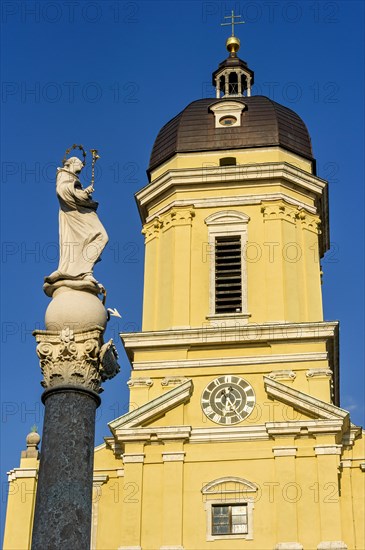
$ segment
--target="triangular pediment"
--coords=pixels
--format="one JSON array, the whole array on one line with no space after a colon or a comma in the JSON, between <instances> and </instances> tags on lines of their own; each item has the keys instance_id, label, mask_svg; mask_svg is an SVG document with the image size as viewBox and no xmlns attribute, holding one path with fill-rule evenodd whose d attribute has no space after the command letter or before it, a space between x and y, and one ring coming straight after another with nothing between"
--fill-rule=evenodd
<instances>
[{"instance_id":1,"label":"triangular pediment","mask_svg":"<svg viewBox=\"0 0 365 550\"><path fill-rule=\"evenodd\" d=\"M288 406L312 419L329 420L338 420L342 422L347 426L349 423L349 412L330 403L324 401L298 390L292 388L267 376L264 376L264 384L266 392L269 397L282 403Z\"/></svg>"},{"instance_id":2,"label":"triangular pediment","mask_svg":"<svg viewBox=\"0 0 365 550\"><path fill-rule=\"evenodd\" d=\"M108 425L114 435L118 429L142 428L148 426L153 422L167 414L171 410L182 404L188 402L193 392L193 383L191 379L187 381L136 409L127 413L112 421Z\"/></svg>"}]
</instances>

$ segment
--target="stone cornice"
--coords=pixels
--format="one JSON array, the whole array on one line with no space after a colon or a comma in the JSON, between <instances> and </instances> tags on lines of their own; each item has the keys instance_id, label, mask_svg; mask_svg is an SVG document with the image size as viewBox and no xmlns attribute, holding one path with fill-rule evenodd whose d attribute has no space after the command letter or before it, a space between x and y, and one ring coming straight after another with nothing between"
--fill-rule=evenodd
<instances>
[{"instance_id":1,"label":"stone cornice","mask_svg":"<svg viewBox=\"0 0 365 550\"><path fill-rule=\"evenodd\" d=\"M314 450L316 455L341 455L342 451L342 445L336 444L330 445L332 444L326 444L324 445L318 445L314 446Z\"/></svg>"},{"instance_id":2,"label":"stone cornice","mask_svg":"<svg viewBox=\"0 0 365 550\"><path fill-rule=\"evenodd\" d=\"M127 384L129 388L134 387L151 387L154 383L152 379L147 377L139 377L135 378L131 378L127 383Z\"/></svg>"},{"instance_id":3,"label":"stone cornice","mask_svg":"<svg viewBox=\"0 0 365 550\"><path fill-rule=\"evenodd\" d=\"M149 331L129 333L121 333L120 335L128 356L133 361L134 350L140 350L145 348L189 346L189 347L206 345L207 346L225 343L245 344L275 341L291 341L307 339L316 340L327 340L333 338L337 330L338 322L326 322L291 323L285 323L249 324L236 327L220 325L219 327L208 325L195 328L175 329L156 331Z\"/></svg>"},{"instance_id":4,"label":"stone cornice","mask_svg":"<svg viewBox=\"0 0 365 550\"><path fill-rule=\"evenodd\" d=\"M9 482L21 478L32 478L36 479L38 475L38 469L36 468L15 468L7 472Z\"/></svg>"},{"instance_id":5,"label":"stone cornice","mask_svg":"<svg viewBox=\"0 0 365 550\"><path fill-rule=\"evenodd\" d=\"M336 541L330 540L332 541L323 541L318 544L317 549L318 550L347 550L348 546L342 541Z\"/></svg>"},{"instance_id":6,"label":"stone cornice","mask_svg":"<svg viewBox=\"0 0 365 550\"><path fill-rule=\"evenodd\" d=\"M297 453L297 447L291 446L279 446L275 447L272 447L272 451L275 457L295 457Z\"/></svg>"},{"instance_id":7,"label":"stone cornice","mask_svg":"<svg viewBox=\"0 0 365 550\"><path fill-rule=\"evenodd\" d=\"M265 425L260 425L234 426L229 426L213 428L192 428L191 434L189 442L192 443L208 443L213 442L217 443L226 442L239 442L257 440L268 440L269 438Z\"/></svg>"},{"instance_id":8,"label":"stone cornice","mask_svg":"<svg viewBox=\"0 0 365 550\"><path fill-rule=\"evenodd\" d=\"M308 378L332 378L333 373L330 369L324 368L312 368L308 370L307 369L306 376Z\"/></svg>"},{"instance_id":9,"label":"stone cornice","mask_svg":"<svg viewBox=\"0 0 365 550\"><path fill-rule=\"evenodd\" d=\"M278 354L249 356L205 358L194 360L189 359L173 360L149 361L139 361L133 363L133 370L137 371L142 370L180 369L210 367L234 366L253 365L263 365L277 363L294 363L303 362L324 361L328 359L328 352L304 352L306 353L288 354ZM295 380L296 374L291 370L280 370L271 372L269 376L275 379L288 379ZM172 379L168 384L172 384L175 378L180 382L185 381L179 377L167 377ZM329 369L320 369L326 371ZM162 385L168 385L163 382Z\"/></svg>"},{"instance_id":10,"label":"stone cornice","mask_svg":"<svg viewBox=\"0 0 365 550\"><path fill-rule=\"evenodd\" d=\"M234 208L238 206L257 205L261 204L263 201L267 202L280 200L290 205L298 207L303 213L316 214L317 208L290 196L285 193L278 192L276 193L257 193L246 196L241 196L237 195L222 197L215 197L173 200L167 205L158 210L152 215L147 217L145 227L149 227L149 225L159 221L161 215L166 212L171 208L176 208L190 206L196 208L214 208L216 207L221 209Z\"/></svg>"},{"instance_id":11,"label":"stone cornice","mask_svg":"<svg viewBox=\"0 0 365 550\"><path fill-rule=\"evenodd\" d=\"M110 447L113 440L116 455L121 456L127 443L136 443L145 445L156 444L164 445L165 443L174 441L180 443L199 444L226 443L254 441L266 441L284 438L297 438L312 436L332 436L341 441L341 436L343 429L343 421L339 419L307 419L299 421L268 422L264 424L235 426L213 427L206 428L200 427L194 428L186 425L178 426L160 426L124 428L119 428L114 431L114 437L106 438ZM294 456L296 447L292 445L288 446L274 446L273 456ZM342 448L342 444L328 444L329 448L334 446L338 449ZM181 459L183 451L171 451L172 455L178 454ZM313 445L313 456L315 452L314 447L323 447L323 445ZM161 451L167 455L169 451ZM144 453L140 452L136 455L140 456Z\"/></svg>"},{"instance_id":12,"label":"stone cornice","mask_svg":"<svg viewBox=\"0 0 365 550\"><path fill-rule=\"evenodd\" d=\"M189 440L191 432L191 426L170 426L166 427L160 426L154 426L150 428L137 427L129 428L119 428L115 429L115 436L119 442L123 445L128 442L139 443L161 443L175 441L183 442Z\"/></svg>"},{"instance_id":13,"label":"stone cornice","mask_svg":"<svg viewBox=\"0 0 365 550\"><path fill-rule=\"evenodd\" d=\"M102 484L107 483L108 479L109 481L109 476L105 474L95 474L94 472L93 479L93 486L96 487L100 487Z\"/></svg>"},{"instance_id":14,"label":"stone cornice","mask_svg":"<svg viewBox=\"0 0 365 550\"><path fill-rule=\"evenodd\" d=\"M126 453L122 455L122 456L124 464L133 463L144 463L145 454L143 453Z\"/></svg>"},{"instance_id":15,"label":"stone cornice","mask_svg":"<svg viewBox=\"0 0 365 550\"><path fill-rule=\"evenodd\" d=\"M180 385L188 380L186 377L176 376L166 376L161 382L161 384L163 387L174 386Z\"/></svg>"},{"instance_id":16,"label":"stone cornice","mask_svg":"<svg viewBox=\"0 0 365 550\"><path fill-rule=\"evenodd\" d=\"M268 374L268 377L274 380L281 379L281 380L294 381L296 377L296 373L294 371L290 370L276 370L278 371L273 371Z\"/></svg>"},{"instance_id":17,"label":"stone cornice","mask_svg":"<svg viewBox=\"0 0 365 550\"><path fill-rule=\"evenodd\" d=\"M268 435L272 438L281 437L298 437L312 435L332 435L336 436L342 432L343 425L343 421L336 419L331 419L327 420L322 419L318 420L310 420L281 422L267 422L265 425Z\"/></svg>"},{"instance_id":18,"label":"stone cornice","mask_svg":"<svg viewBox=\"0 0 365 550\"><path fill-rule=\"evenodd\" d=\"M274 550L303 550L303 546L301 543L297 542L281 542L277 544L276 545Z\"/></svg>"},{"instance_id":19,"label":"stone cornice","mask_svg":"<svg viewBox=\"0 0 365 550\"><path fill-rule=\"evenodd\" d=\"M350 426L349 430L343 435L342 443L344 446L351 447L353 446L356 439L362 436L362 428L351 423Z\"/></svg>"},{"instance_id":20,"label":"stone cornice","mask_svg":"<svg viewBox=\"0 0 365 550\"><path fill-rule=\"evenodd\" d=\"M163 462L184 462L185 456L186 453L182 451L171 451L169 452L163 452L162 454L162 458Z\"/></svg>"}]
</instances>

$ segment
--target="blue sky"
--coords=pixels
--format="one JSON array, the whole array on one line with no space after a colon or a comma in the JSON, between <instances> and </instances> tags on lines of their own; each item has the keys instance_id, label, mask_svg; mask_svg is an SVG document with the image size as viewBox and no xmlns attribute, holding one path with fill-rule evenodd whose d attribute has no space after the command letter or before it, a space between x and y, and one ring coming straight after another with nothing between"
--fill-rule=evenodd
<instances>
[{"instance_id":1,"label":"blue sky","mask_svg":"<svg viewBox=\"0 0 365 550\"><path fill-rule=\"evenodd\" d=\"M107 334L117 342L122 370L118 377L105 384L97 419L96 445L108 434L106 423L127 410L129 366L118 338L118 332L141 329L143 269L143 238L133 194L148 182L145 173L153 143L160 127L193 100L212 95L211 74L226 56L225 41L229 31L219 25L232 8L247 22L236 29L241 41L240 55L255 72L255 93L266 95L296 111L305 120L311 135L320 178L329 179L331 236L332 248L323 261L323 289L325 320L340 320L341 384L341 405L351 411L353 422L363 424L364 369L363 364L364 186L363 182L364 122L363 102L364 86L364 2L281 1L219 2L120 2L116 0L66 2L58 1L2 1L2 51L1 202L2 256L1 305L2 355L1 378L1 454L2 508L4 514L7 487L5 471L19 465L20 451L25 448L25 437L34 423L42 429L41 378L32 330L41 326L49 299L42 293L42 278L57 267L58 205L54 188L56 167L60 165L66 148L80 142L88 149L99 148L101 158L98 163L95 199L100 202L99 213L111 240L95 273L108 290L108 306L117 308L124 318L111 320Z\"/></svg>"}]
</instances>

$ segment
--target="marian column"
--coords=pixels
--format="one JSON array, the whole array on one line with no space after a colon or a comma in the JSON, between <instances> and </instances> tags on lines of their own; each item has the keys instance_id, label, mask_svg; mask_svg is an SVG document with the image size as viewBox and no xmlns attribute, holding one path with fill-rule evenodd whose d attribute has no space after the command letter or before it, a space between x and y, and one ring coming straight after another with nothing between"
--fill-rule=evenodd
<instances>
[{"instance_id":1,"label":"marian column","mask_svg":"<svg viewBox=\"0 0 365 550\"><path fill-rule=\"evenodd\" d=\"M34 331L43 378L42 385L45 389L42 398L45 408L45 413L32 542L32 550L89 550L90 546L94 446L95 412L100 403L101 383L117 374L119 370L116 351L112 341L104 343L103 336L108 318L105 306L105 288L93 277L93 268L108 241L108 236L96 213L98 204L92 200L93 184L84 189L78 177L85 163L86 154L82 147L74 145L70 150L77 147L84 153L84 163L78 157L64 158L63 167L58 169L56 190L60 205L59 221L60 259L58 269L45 279L44 292L52 298L45 315L45 330ZM98 156L96 150L92 150L93 158L93 168Z\"/></svg>"}]
</instances>

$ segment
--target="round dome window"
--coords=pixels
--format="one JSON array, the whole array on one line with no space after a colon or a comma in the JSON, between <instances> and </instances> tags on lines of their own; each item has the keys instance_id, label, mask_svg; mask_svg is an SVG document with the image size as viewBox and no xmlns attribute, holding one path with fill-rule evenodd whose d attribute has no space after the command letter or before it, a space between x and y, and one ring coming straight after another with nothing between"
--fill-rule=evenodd
<instances>
[{"instance_id":1,"label":"round dome window","mask_svg":"<svg viewBox=\"0 0 365 550\"><path fill-rule=\"evenodd\" d=\"M219 120L219 124L222 126L230 126L234 125L237 121L237 118L232 115L228 115L221 117Z\"/></svg>"}]
</instances>

